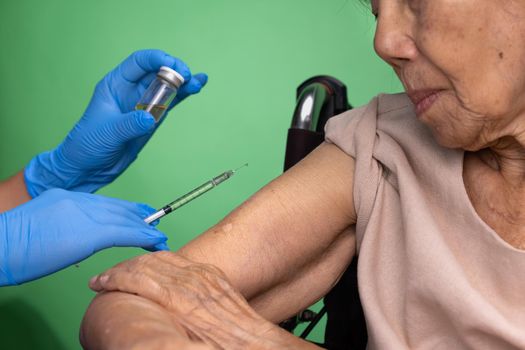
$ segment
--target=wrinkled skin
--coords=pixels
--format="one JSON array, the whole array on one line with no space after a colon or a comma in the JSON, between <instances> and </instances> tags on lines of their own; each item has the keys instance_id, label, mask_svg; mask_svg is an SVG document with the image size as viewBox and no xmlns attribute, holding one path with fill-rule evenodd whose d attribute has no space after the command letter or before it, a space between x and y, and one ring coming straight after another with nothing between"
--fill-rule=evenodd
<instances>
[{"instance_id":1,"label":"wrinkled skin","mask_svg":"<svg viewBox=\"0 0 525 350\"><path fill-rule=\"evenodd\" d=\"M169 312L176 325L188 338L193 339L194 343L187 343L187 349L206 345L213 349L287 349L286 344L279 342L277 337L271 335L284 332L257 314L250 306L241 294L234 289L224 273L216 267L208 264L197 263L171 252L162 252L143 256L121 263L90 281L90 287L95 291L118 291L138 295L160 305ZM174 345L171 338L178 339L170 334L166 335L163 330L159 336L154 332L149 332L140 339L141 344L161 349L166 344Z\"/></svg>"},{"instance_id":2,"label":"wrinkled skin","mask_svg":"<svg viewBox=\"0 0 525 350\"><path fill-rule=\"evenodd\" d=\"M377 17L377 29L375 39L375 49L379 56L393 67L407 92L424 89L437 89L441 91L439 97L432 107L418 117L431 127L437 140L447 147L458 147L473 151L489 146L503 136L512 136L523 145L525 126L523 120L525 116L525 73L525 46L519 44L525 34L525 2L512 0L374 0L371 5Z\"/></svg>"}]
</instances>

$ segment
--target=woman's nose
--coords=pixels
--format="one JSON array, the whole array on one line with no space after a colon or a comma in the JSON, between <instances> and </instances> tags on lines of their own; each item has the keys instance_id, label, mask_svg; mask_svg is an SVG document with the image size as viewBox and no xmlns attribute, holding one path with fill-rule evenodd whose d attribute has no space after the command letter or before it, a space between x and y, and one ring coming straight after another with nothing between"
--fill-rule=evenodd
<instances>
[{"instance_id":1,"label":"woman's nose","mask_svg":"<svg viewBox=\"0 0 525 350\"><path fill-rule=\"evenodd\" d=\"M401 11L396 11L394 7L389 9L385 8L380 14L377 21L377 26L374 41L375 51L382 59L395 68L402 68L403 65L415 59L418 53L413 37L412 24L410 18Z\"/></svg>"}]
</instances>

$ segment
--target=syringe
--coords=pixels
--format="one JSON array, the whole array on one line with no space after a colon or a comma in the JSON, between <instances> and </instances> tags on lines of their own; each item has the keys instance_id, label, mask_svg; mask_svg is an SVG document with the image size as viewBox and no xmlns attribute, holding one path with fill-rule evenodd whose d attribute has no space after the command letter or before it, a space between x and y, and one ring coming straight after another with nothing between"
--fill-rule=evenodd
<instances>
[{"instance_id":1,"label":"syringe","mask_svg":"<svg viewBox=\"0 0 525 350\"><path fill-rule=\"evenodd\" d=\"M222 183L230 178L241 168L249 164L244 164L244 165L234 170L229 170L217 176L198 187L165 206L143 220L149 224L154 221L161 218L179 208L188 203Z\"/></svg>"}]
</instances>

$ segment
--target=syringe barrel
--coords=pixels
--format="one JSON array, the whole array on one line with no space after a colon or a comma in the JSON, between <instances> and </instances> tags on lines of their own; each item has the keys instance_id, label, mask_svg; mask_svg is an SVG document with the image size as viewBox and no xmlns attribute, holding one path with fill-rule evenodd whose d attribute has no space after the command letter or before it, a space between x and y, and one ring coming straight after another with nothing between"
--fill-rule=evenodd
<instances>
[{"instance_id":1,"label":"syringe barrel","mask_svg":"<svg viewBox=\"0 0 525 350\"><path fill-rule=\"evenodd\" d=\"M179 208L184 205L190 202L228 179L233 176L234 172L229 170L216 177L193 190L172 202L172 203L168 204L172 211Z\"/></svg>"},{"instance_id":2,"label":"syringe barrel","mask_svg":"<svg viewBox=\"0 0 525 350\"><path fill-rule=\"evenodd\" d=\"M184 205L188 203L215 187L215 186L212 181L212 179L204 184L198 187L169 204L169 207L171 207L172 211L179 208Z\"/></svg>"}]
</instances>

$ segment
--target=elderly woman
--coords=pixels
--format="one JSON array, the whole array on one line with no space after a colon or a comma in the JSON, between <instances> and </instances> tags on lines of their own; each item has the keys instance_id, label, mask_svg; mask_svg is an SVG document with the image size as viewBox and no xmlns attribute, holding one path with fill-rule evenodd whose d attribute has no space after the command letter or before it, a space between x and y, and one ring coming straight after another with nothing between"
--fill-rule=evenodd
<instances>
[{"instance_id":1,"label":"elderly woman","mask_svg":"<svg viewBox=\"0 0 525 350\"><path fill-rule=\"evenodd\" d=\"M358 280L369 334L369 349L525 349L525 45L525 0L376 0L371 5L377 20L375 51L392 66L405 87L406 94L378 96L368 105L331 119L327 127L327 140L306 159L262 189L222 221L175 253L153 253L121 264L90 281L92 289L103 292L93 301L83 321L82 342L88 348L264 349L307 349L316 347L279 329L275 324L319 299L334 285L355 254L359 256Z\"/></svg>"}]
</instances>

